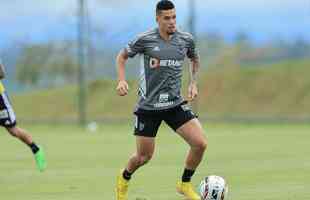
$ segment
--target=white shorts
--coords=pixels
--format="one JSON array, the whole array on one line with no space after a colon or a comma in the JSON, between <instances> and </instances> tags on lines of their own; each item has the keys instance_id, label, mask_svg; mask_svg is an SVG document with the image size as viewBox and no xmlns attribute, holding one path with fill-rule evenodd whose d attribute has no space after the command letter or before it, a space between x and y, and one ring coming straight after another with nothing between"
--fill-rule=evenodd
<instances>
[{"instance_id":1,"label":"white shorts","mask_svg":"<svg viewBox=\"0 0 310 200\"><path fill-rule=\"evenodd\" d=\"M9 98L6 92L2 92L4 93L0 94L0 126L1 126L9 128L14 127L16 124L16 117L13 109L9 100Z\"/></svg>"}]
</instances>

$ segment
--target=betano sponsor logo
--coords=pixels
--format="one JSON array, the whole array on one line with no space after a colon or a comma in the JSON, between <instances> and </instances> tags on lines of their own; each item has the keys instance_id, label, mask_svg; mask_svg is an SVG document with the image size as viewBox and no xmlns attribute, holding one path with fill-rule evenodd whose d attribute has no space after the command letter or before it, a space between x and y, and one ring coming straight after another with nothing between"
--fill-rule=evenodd
<instances>
[{"instance_id":1,"label":"betano sponsor logo","mask_svg":"<svg viewBox=\"0 0 310 200\"><path fill-rule=\"evenodd\" d=\"M183 60L171 60L173 59L160 60L156 58L151 58L150 61L150 66L151 68L166 67L181 67L183 63Z\"/></svg>"}]
</instances>

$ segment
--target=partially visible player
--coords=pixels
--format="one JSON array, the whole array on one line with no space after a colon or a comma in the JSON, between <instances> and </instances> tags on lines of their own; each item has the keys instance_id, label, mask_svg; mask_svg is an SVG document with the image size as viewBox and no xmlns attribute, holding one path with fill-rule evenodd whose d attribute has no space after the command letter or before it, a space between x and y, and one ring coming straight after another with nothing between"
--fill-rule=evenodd
<instances>
[{"instance_id":1,"label":"partially visible player","mask_svg":"<svg viewBox=\"0 0 310 200\"><path fill-rule=\"evenodd\" d=\"M45 156L41 147L37 146L34 142L30 134L28 133L24 130L16 126L16 119L14 111L10 103L7 93L1 80L5 78L5 73L4 66L0 58L0 126L4 127L12 136L17 138L24 143L29 146L34 155L35 160L37 166L40 171L43 171L46 167L46 163Z\"/></svg>"}]
</instances>

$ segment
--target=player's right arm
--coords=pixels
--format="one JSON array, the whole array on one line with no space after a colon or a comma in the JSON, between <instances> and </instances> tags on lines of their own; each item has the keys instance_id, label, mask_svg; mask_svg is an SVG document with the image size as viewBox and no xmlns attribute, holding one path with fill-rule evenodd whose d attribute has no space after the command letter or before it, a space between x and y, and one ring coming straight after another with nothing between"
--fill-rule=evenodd
<instances>
[{"instance_id":1,"label":"player's right arm","mask_svg":"<svg viewBox=\"0 0 310 200\"><path fill-rule=\"evenodd\" d=\"M5 73L4 66L1 62L1 59L0 61L0 79L4 79L5 77Z\"/></svg>"},{"instance_id":2,"label":"player's right arm","mask_svg":"<svg viewBox=\"0 0 310 200\"><path fill-rule=\"evenodd\" d=\"M127 95L129 87L125 77L125 66L129 56L128 57L128 53L126 49L122 49L117 56L116 61L117 68L118 82L117 88L116 88L118 95L123 96Z\"/></svg>"},{"instance_id":3,"label":"player's right arm","mask_svg":"<svg viewBox=\"0 0 310 200\"><path fill-rule=\"evenodd\" d=\"M120 96L124 96L128 94L128 89L129 89L128 85L126 81L125 72L125 66L128 59L134 57L136 54L143 53L144 48L142 36L139 36L138 37L131 41L130 41L126 47L127 48L122 49L117 56L116 61L117 69L118 81L117 92Z\"/></svg>"}]
</instances>

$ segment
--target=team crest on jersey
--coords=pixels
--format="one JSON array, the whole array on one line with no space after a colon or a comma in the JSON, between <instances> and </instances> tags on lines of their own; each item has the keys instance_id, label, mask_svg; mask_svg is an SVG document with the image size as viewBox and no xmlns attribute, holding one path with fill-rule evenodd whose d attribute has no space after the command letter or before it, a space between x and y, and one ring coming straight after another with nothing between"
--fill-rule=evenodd
<instances>
[{"instance_id":1,"label":"team crest on jersey","mask_svg":"<svg viewBox=\"0 0 310 200\"><path fill-rule=\"evenodd\" d=\"M186 46L182 45L177 45L177 52L183 56L184 56L187 54L188 48L187 50Z\"/></svg>"},{"instance_id":2,"label":"team crest on jersey","mask_svg":"<svg viewBox=\"0 0 310 200\"><path fill-rule=\"evenodd\" d=\"M179 49L178 47L178 53L179 53L183 56L185 56L187 53L187 48L180 47Z\"/></svg>"}]
</instances>

